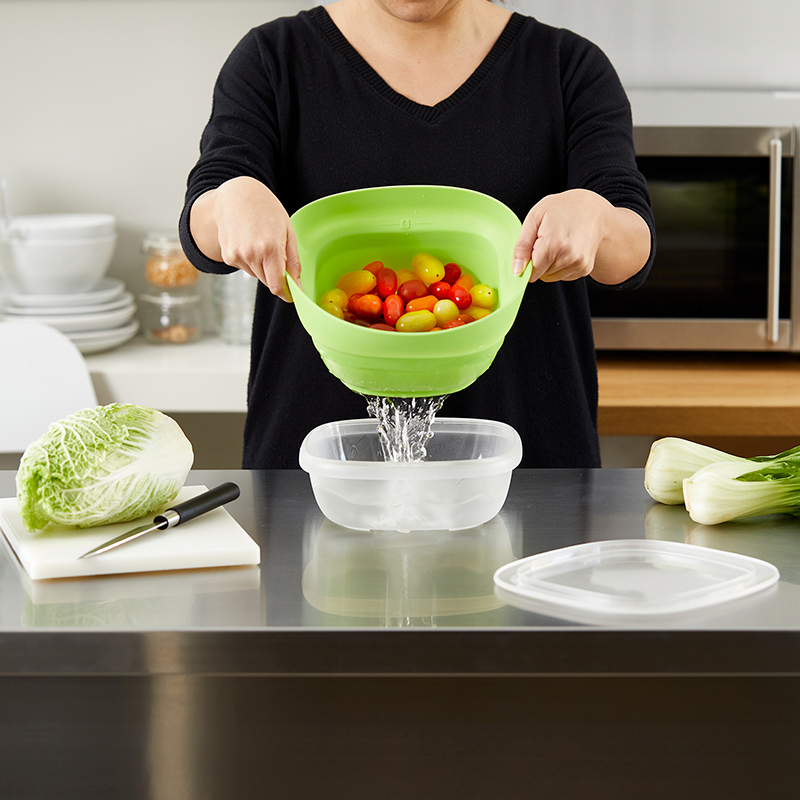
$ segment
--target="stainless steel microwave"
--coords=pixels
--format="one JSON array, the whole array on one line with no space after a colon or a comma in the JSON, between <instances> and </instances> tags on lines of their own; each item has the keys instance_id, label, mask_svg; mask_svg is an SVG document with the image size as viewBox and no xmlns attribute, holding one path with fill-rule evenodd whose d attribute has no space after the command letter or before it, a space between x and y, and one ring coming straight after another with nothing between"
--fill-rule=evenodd
<instances>
[{"instance_id":1,"label":"stainless steel microwave","mask_svg":"<svg viewBox=\"0 0 800 800\"><path fill-rule=\"evenodd\" d=\"M800 351L800 162L797 137L800 124L800 93L676 91L629 91L634 121L634 138L639 166L647 180L653 202L658 246L652 270L644 287L625 293L591 285L590 295L595 341L597 349L640 350Z\"/></svg>"}]
</instances>

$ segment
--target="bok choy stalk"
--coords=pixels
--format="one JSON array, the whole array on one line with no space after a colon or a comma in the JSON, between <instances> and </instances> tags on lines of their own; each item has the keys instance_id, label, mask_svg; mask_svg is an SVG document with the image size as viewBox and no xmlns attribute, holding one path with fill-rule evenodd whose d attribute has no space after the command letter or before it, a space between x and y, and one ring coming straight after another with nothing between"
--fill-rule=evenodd
<instances>
[{"instance_id":1,"label":"bok choy stalk","mask_svg":"<svg viewBox=\"0 0 800 800\"><path fill-rule=\"evenodd\" d=\"M175 497L184 484L194 459L192 446L177 423L169 417L151 408L133 405L112 404L82 410L50 425L46 432L23 452L16 478L18 500L22 521L29 530L39 530L51 522L80 528L132 520L152 512Z\"/></svg>"},{"instance_id":2,"label":"bok choy stalk","mask_svg":"<svg viewBox=\"0 0 800 800\"><path fill-rule=\"evenodd\" d=\"M757 469L752 468L757 465L751 460L746 463L716 463L705 466L683 482L683 491L686 507L692 520L698 523L710 525L741 518L765 514L784 513L800 515L800 455L795 447L786 458L777 457L759 463Z\"/></svg>"},{"instance_id":3,"label":"bok choy stalk","mask_svg":"<svg viewBox=\"0 0 800 800\"><path fill-rule=\"evenodd\" d=\"M649 495L658 502L671 505L684 504L683 481L691 476L701 468L709 464L720 462L749 463L747 459L729 454L717 449L676 437L666 437L653 442L645 468L644 485Z\"/></svg>"}]
</instances>

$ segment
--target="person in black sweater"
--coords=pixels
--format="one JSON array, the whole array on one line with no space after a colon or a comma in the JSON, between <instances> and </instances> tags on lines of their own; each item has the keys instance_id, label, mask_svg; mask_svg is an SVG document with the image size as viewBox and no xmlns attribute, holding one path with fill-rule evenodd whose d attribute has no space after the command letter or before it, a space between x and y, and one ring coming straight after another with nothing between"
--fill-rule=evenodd
<instances>
[{"instance_id":1,"label":"person in black sweater","mask_svg":"<svg viewBox=\"0 0 800 800\"><path fill-rule=\"evenodd\" d=\"M519 273L532 260L532 274L517 318L491 367L470 386L445 400L442 416L497 419L516 427L523 441L523 467L598 467L600 462L597 428L597 373L586 282L591 280L615 289L635 288L645 280L656 246L647 184L635 164L630 105L612 65L597 47L569 30L557 29L484 0L343 0L263 24L247 33L223 65L214 88L212 114L202 135L199 161L190 173L179 228L184 251L195 266L212 274L243 270L259 279L254 319L243 468L295 468L303 436L322 422L367 417L366 401L329 374L290 302L284 275L301 273L290 214L315 199L343 191L383 185L434 184L464 187L491 195L509 206L524 222L509 270Z\"/></svg>"}]
</instances>

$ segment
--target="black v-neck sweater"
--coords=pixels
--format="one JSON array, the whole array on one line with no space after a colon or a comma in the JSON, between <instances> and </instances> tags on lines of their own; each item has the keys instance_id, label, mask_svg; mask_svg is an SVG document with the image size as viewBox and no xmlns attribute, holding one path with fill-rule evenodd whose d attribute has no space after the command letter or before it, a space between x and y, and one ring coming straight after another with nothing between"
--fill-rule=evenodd
<instances>
[{"instance_id":1,"label":"black v-neck sweater","mask_svg":"<svg viewBox=\"0 0 800 800\"><path fill-rule=\"evenodd\" d=\"M202 135L200 159L190 174L179 232L186 254L199 269L218 274L234 270L200 254L188 230L188 212L197 196L233 177L248 175L266 183L290 214L314 199L343 191L379 185L436 184L466 187L499 198L522 219L543 196L577 187L593 190L614 204L636 210L654 230L647 186L634 161L630 107L615 71L598 47L576 35L515 13L483 62L454 94L431 108L396 93L348 43L322 6L254 28L244 37L223 66L216 83L210 120ZM600 465L597 432L597 378L586 279L571 282L537 283L527 287L519 315L490 369L468 388L449 397L440 415L497 419L513 425L523 438L523 467L594 467ZM259 285L254 322L243 462L244 468L297 468L299 447L307 431L326 421L367 417L366 402L329 374L292 306L277 299ZM632 288L644 281L651 262L637 275L618 288Z\"/></svg>"}]
</instances>

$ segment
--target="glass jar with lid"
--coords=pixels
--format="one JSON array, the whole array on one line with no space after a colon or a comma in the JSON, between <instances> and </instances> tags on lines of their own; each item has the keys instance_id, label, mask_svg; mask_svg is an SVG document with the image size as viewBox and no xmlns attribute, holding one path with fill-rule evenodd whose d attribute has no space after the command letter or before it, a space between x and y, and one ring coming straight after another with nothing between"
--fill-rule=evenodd
<instances>
[{"instance_id":1,"label":"glass jar with lid","mask_svg":"<svg viewBox=\"0 0 800 800\"><path fill-rule=\"evenodd\" d=\"M139 299L143 330L146 340L155 343L184 343L193 341L200 337L202 329L202 305L198 285L200 273L186 258L176 234L164 233L150 233L142 244L145 254L145 273L148 289Z\"/></svg>"}]
</instances>

